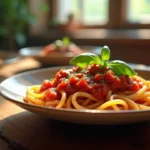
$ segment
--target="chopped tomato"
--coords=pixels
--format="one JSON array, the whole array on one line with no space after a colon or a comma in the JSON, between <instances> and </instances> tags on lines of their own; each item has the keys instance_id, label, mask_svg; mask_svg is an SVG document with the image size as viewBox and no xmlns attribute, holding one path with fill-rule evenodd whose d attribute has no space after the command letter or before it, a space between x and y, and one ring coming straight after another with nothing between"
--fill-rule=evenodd
<instances>
[{"instance_id":1,"label":"chopped tomato","mask_svg":"<svg viewBox=\"0 0 150 150\"><path fill-rule=\"evenodd\" d=\"M70 80L69 80L71 85L75 85L79 80L80 79L74 76L71 76Z\"/></svg>"},{"instance_id":2,"label":"chopped tomato","mask_svg":"<svg viewBox=\"0 0 150 150\"><path fill-rule=\"evenodd\" d=\"M77 82L79 83L76 84L77 89L79 89L79 91L89 92L88 91L90 90L90 86L89 86L84 78L81 78L83 79L79 79L81 80Z\"/></svg>"},{"instance_id":3,"label":"chopped tomato","mask_svg":"<svg viewBox=\"0 0 150 150\"><path fill-rule=\"evenodd\" d=\"M50 100L55 100L57 97L57 92L52 88L48 89L45 93L45 96L47 101Z\"/></svg>"},{"instance_id":4,"label":"chopped tomato","mask_svg":"<svg viewBox=\"0 0 150 150\"><path fill-rule=\"evenodd\" d=\"M96 64L94 64L88 67L88 69L90 74L95 74L99 72L100 70L100 66Z\"/></svg>"},{"instance_id":5,"label":"chopped tomato","mask_svg":"<svg viewBox=\"0 0 150 150\"><path fill-rule=\"evenodd\" d=\"M62 78L67 78L69 74L67 71L61 69L58 73L57 71L55 78L58 80Z\"/></svg>"},{"instance_id":6,"label":"chopped tomato","mask_svg":"<svg viewBox=\"0 0 150 150\"><path fill-rule=\"evenodd\" d=\"M114 91L118 91L116 90L120 89L121 85L122 87L121 83L121 80L118 78L116 78L116 80L113 84L109 85L111 90Z\"/></svg>"},{"instance_id":7,"label":"chopped tomato","mask_svg":"<svg viewBox=\"0 0 150 150\"><path fill-rule=\"evenodd\" d=\"M122 75L121 77L120 75L120 81L121 79L120 89L122 90L128 90L126 89L130 86L129 85L127 82L126 77Z\"/></svg>"},{"instance_id":8,"label":"chopped tomato","mask_svg":"<svg viewBox=\"0 0 150 150\"><path fill-rule=\"evenodd\" d=\"M71 86L69 83L65 90L67 93L68 94L70 95L73 94L78 91L75 86Z\"/></svg>"},{"instance_id":9,"label":"chopped tomato","mask_svg":"<svg viewBox=\"0 0 150 150\"><path fill-rule=\"evenodd\" d=\"M80 78L84 76L83 75L82 73L78 73L77 72L76 77Z\"/></svg>"},{"instance_id":10,"label":"chopped tomato","mask_svg":"<svg viewBox=\"0 0 150 150\"><path fill-rule=\"evenodd\" d=\"M144 84L143 82L139 82L139 88L142 88Z\"/></svg>"},{"instance_id":11,"label":"chopped tomato","mask_svg":"<svg viewBox=\"0 0 150 150\"><path fill-rule=\"evenodd\" d=\"M47 90L49 88L53 87L53 82L48 80L44 80L40 88L40 92Z\"/></svg>"},{"instance_id":12,"label":"chopped tomato","mask_svg":"<svg viewBox=\"0 0 150 150\"><path fill-rule=\"evenodd\" d=\"M57 90L60 91L64 90L65 92L66 87L67 89L68 83L69 82L65 82L63 81L57 86Z\"/></svg>"},{"instance_id":13,"label":"chopped tomato","mask_svg":"<svg viewBox=\"0 0 150 150\"><path fill-rule=\"evenodd\" d=\"M104 96L105 98L109 89L107 85L103 83L99 84L97 84L93 85L92 90L92 95L98 99L100 100L104 98Z\"/></svg>"},{"instance_id":14,"label":"chopped tomato","mask_svg":"<svg viewBox=\"0 0 150 150\"><path fill-rule=\"evenodd\" d=\"M102 80L103 80L103 76L99 74L96 74L94 77L94 81L98 83L99 82Z\"/></svg>"},{"instance_id":15,"label":"chopped tomato","mask_svg":"<svg viewBox=\"0 0 150 150\"><path fill-rule=\"evenodd\" d=\"M138 83L135 81L131 84L130 89L132 91L138 91L140 89Z\"/></svg>"},{"instance_id":16,"label":"chopped tomato","mask_svg":"<svg viewBox=\"0 0 150 150\"><path fill-rule=\"evenodd\" d=\"M74 67L72 68L73 72L80 72L81 70L81 68L79 67Z\"/></svg>"},{"instance_id":17,"label":"chopped tomato","mask_svg":"<svg viewBox=\"0 0 150 150\"><path fill-rule=\"evenodd\" d=\"M66 70L62 70L62 68L59 72L61 76L61 78L67 78L69 74Z\"/></svg>"},{"instance_id":18,"label":"chopped tomato","mask_svg":"<svg viewBox=\"0 0 150 150\"><path fill-rule=\"evenodd\" d=\"M108 71L108 72L104 74L104 78L106 83L111 84L115 82L116 81L116 77L114 76L112 71Z\"/></svg>"}]
</instances>

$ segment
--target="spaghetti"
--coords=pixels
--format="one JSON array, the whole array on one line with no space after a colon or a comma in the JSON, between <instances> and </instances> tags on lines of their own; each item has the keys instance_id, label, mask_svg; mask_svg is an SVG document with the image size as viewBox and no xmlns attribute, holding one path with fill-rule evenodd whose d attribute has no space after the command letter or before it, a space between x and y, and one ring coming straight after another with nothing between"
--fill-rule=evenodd
<instances>
[{"instance_id":1,"label":"spaghetti","mask_svg":"<svg viewBox=\"0 0 150 150\"><path fill-rule=\"evenodd\" d=\"M116 75L114 71L111 70L107 67L101 67L95 63L84 68L78 67L73 67L70 69L62 69L57 72L55 76L52 80L44 80L41 85L34 85L27 88L25 100L28 104L29 103L41 106L60 108L79 109L85 109L108 110L113 110L117 111L126 110L141 110L150 109L150 81L144 79L137 75L130 76L126 75Z\"/></svg>"}]
</instances>

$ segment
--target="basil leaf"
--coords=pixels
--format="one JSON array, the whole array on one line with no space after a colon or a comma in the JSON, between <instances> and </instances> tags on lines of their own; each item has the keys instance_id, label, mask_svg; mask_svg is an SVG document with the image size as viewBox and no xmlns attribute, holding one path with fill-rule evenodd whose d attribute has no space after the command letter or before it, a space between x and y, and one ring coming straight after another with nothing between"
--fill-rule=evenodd
<instances>
[{"instance_id":1,"label":"basil leaf","mask_svg":"<svg viewBox=\"0 0 150 150\"><path fill-rule=\"evenodd\" d=\"M99 56L92 53L84 53L79 55L78 55L72 59L71 59L69 63L72 65L76 65L82 68L84 68L88 65L95 64L93 63L100 64L101 63L100 60Z\"/></svg>"},{"instance_id":2,"label":"basil leaf","mask_svg":"<svg viewBox=\"0 0 150 150\"><path fill-rule=\"evenodd\" d=\"M62 40L63 44L67 46L68 45L70 44L70 39L68 37L64 37Z\"/></svg>"},{"instance_id":3,"label":"basil leaf","mask_svg":"<svg viewBox=\"0 0 150 150\"><path fill-rule=\"evenodd\" d=\"M123 67L118 66L112 67L114 66L109 66L109 69L113 70L113 72L117 75L124 75L125 73L124 69L123 68Z\"/></svg>"},{"instance_id":4,"label":"basil leaf","mask_svg":"<svg viewBox=\"0 0 150 150\"><path fill-rule=\"evenodd\" d=\"M104 46L101 51L101 57L103 61L108 61L110 58L110 51L108 47L109 46Z\"/></svg>"},{"instance_id":5,"label":"basil leaf","mask_svg":"<svg viewBox=\"0 0 150 150\"><path fill-rule=\"evenodd\" d=\"M118 60L114 60L116 61L111 61L111 62L107 64L109 68L113 70L117 75L128 75L129 76L136 75L136 74L132 68L127 64L125 62Z\"/></svg>"},{"instance_id":6,"label":"basil leaf","mask_svg":"<svg viewBox=\"0 0 150 150\"><path fill-rule=\"evenodd\" d=\"M110 58L110 51L108 47L109 46L104 46L101 51L102 67L103 66L107 66L107 63Z\"/></svg>"}]
</instances>

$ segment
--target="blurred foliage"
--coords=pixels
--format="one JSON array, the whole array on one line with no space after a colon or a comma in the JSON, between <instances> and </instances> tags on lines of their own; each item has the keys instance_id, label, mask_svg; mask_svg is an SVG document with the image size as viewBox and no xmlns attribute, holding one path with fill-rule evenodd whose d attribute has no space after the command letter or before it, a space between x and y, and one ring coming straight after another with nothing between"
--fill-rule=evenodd
<instances>
[{"instance_id":1,"label":"blurred foliage","mask_svg":"<svg viewBox=\"0 0 150 150\"><path fill-rule=\"evenodd\" d=\"M31 24L35 22L35 18L31 13L29 10L28 1L26 0L1 0L0 3L0 36L2 37L6 37L13 36L13 38L17 43L17 44L21 45L25 44L26 38L26 30L27 24Z\"/></svg>"},{"instance_id":2,"label":"blurred foliage","mask_svg":"<svg viewBox=\"0 0 150 150\"><path fill-rule=\"evenodd\" d=\"M48 4L43 2L44 3L40 4L40 8L39 6L41 12L45 13L49 13L50 12L50 8Z\"/></svg>"}]
</instances>

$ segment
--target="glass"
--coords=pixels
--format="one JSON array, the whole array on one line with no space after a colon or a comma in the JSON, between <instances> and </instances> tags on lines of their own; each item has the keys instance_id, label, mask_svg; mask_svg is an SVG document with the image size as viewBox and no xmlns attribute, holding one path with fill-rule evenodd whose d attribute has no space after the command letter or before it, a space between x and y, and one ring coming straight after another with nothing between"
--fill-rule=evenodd
<instances>
[{"instance_id":1,"label":"glass","mask_svg":"<svg viewBox=\"0 0 150 150\"><path fill-rule=\"evenodd\" d=\"M127 13L127 21L131 23L135 23L148 24L150 23L150 0L127 0L127 9L126 7Z\"/></svg>"},{"instance_id":2,"label":"glass","mask_svg":"<svg viewBox=\"0 0 150 150\"><path fill-rule=\"evenodd\" d=\"M83 0L83 12L82 17L83 21L82 19L83 24L88 25L98 25L105 24L107 23L109 18L108 17L109 1L107 0Z\"/></svg>"}]
</instances>

